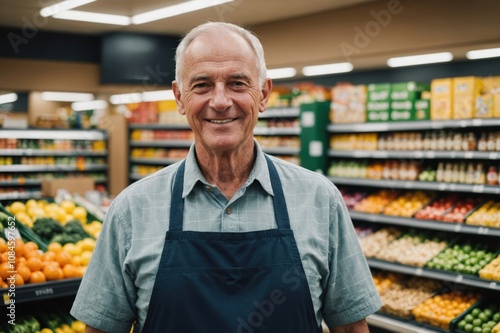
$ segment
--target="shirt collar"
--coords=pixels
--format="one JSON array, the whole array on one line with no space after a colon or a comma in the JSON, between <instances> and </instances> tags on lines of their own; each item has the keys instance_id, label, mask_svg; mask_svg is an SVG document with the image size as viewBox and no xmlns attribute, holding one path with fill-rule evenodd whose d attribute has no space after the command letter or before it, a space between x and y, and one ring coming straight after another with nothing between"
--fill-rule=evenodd
<instances>
[{"instance_id":1,"label":"shirt collar","mask_svg":"<svg viewBox=\"0 0 500 333\"><path fill-rule=\"evenodd\" d=\"M271 195L274 195L271 184L269 172L266 159L262 150L258 143L254 139L256 154L256 160L248 178L244 186L247 187L251 185L256 179L263 189ZM197 183L200 182L205 185L212 185L207 182L198 165L195 152L195 143L190 147L185 164L185 175L189 175L189 177L184 176L184 184L182 197L185 198L194 188Z\"/></svg>"}]
</instances>

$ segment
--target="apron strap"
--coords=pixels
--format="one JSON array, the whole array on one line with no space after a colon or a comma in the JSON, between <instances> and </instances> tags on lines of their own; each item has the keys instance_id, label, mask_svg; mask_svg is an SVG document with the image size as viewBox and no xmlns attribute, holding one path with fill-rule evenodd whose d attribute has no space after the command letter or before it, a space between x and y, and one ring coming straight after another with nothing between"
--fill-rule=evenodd
<instances>
[{"instance_id":1,"label":"apron strap","mask_svg":"<svg viewBox=\"0 0 500 333\"><path fill-rule=\"evenodd\" d=\"M171 202L169 226L169 231L178 232L182 231L183 218L184 206L184 201L182 197L183 187L184 181L185 159L180 165L176 173L172 195Z\"/></svg>"},{"instance_id":2,"label":"apron strap","mask_svg":"<svg viewBox=\"0 0 500 333\"><path fill-rule=\"evenodd\" d=\"M269 157L265 155L267 162L272 188L274 193L273 204L275 217L278 229L290 229L290 225L288 212L283 190L279 175L274 164ZM184 201L182 197L184 179L185 159L180 165L176 173L172 195L171 202L169 231L182 231L184 206Z\"/></svg>"},{"instance_id":3,"label":"apron strap","mask_svg":"<svg viewBox=\"0 0 500 333\"><path fill-rule=\"evenodd\" d=\"M275 217L278 229L291 229L290 225L288 212L283 190L279 175L276 168L270 158L265 154L269 170L271 183L274 194L273 202L274 208Z\"/></svg>"}]
</instances>

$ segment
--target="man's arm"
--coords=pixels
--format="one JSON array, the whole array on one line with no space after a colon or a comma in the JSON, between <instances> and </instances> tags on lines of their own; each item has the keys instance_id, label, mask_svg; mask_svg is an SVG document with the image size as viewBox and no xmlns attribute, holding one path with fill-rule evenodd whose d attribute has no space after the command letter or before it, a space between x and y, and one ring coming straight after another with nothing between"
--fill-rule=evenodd
<instances>
[{"instance_id":1,"label":"man's arm","mask_svg":"<svg viewBox=\"0 0 500 333\"><path fill-rule=\"evenodd\" d=\"M356 322L341 326L335 327L331 327L330 330L331 333L369 333L369 329L367 323L365 319Z\"/></svg>"}]
</instances>

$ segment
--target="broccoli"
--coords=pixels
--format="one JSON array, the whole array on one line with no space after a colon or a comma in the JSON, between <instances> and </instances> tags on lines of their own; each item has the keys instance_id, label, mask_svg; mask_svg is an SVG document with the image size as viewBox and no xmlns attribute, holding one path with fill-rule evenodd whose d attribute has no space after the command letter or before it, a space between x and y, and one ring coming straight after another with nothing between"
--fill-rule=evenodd
<instances>
[{"instance_id":1,"label":"broccoli","mask_svg":"<svg viewBox=\"0 0 500 333\"><path fill-rule=\"evenodd\" d=\"M63 233L64 229L62 225L58 222L53 219L49 218L37 218L34 223L32 230L42 238L46 241L50 241L55 235Z\"/></svg>"}]
</instances>

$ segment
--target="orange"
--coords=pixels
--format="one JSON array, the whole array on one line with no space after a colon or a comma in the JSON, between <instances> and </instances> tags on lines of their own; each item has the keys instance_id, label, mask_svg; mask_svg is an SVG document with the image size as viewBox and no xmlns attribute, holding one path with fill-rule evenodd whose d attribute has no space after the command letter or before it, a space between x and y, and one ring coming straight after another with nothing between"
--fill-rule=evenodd
<instances>
[{"instance_id":1,"label":"orange","mask_svg":"<svg viewBox=\"0 0 500 333\"><path fill-rule=\"evenodd\" d=\"M63 272L64 278L73 278L78 277L79 273L79 269L73 265L71 264L66 264L63 268Z\"/></svg>"},{"instance_id":2,"label":"orange","mask_svg":"<svg viewBox=\"0 0 500 333\"><path fill-rule=\"evenodd\" d=\"M16 239L15 242L15 248L14 250L17 258L19 258L23 255L24 251L24 241L21 239Z\"/></svg>"},{"instance_id":3,"label":"orange","mask_svg":"<svg viewBox=\"0 0 500 333\"><path fill-rule=\"evenodd\" d=\"M22 257L20 257L15 260L16 266L22 264L24 264L26 262L26 258Z\"/></svg>"},{"instance_id":4,"label":"orange","mask_svg":"<svg viewBox=\"0 0 500 333\"><path fill-rule=\"evenodd\" d=\"M38 245L34 242L33 241L29 241L24 244L24 248L25 252L28 251L38 250L39 249Z\"/></svg>"},{"instance_id":5,"label":"orange","mask_svg":"<svg viewBox=\"0 0 500 333\"><path fill-rule=\"evenodd\" d=\"M1 279L0 280L0 288L8 288L8 284L4 281Z\"/></svg>"},{"instance_id":6,"label":"orange","mask_svg":"<svg viewBox=\"0 0 500 333\"><path fill-rule=\"evenodd\" d=\"M56 257L56 253L52 251L49 250L43 254L42 255L42 261L54 261Z\"/></svg>"},{"instance_id":7,"label":"orange","mask_svg":"<svg viewBox=\"0 0 500 333\"><path fill-rule=\"evenodd\" d=\"M8 251L5 252L0 255L0 262L8 262Z\"/></svg>"},{"instance_id":8,"label":"orange","mask_svg":"<svg viewBox=\"0 0 500 333\"><path fill-rule=\"evenodd\" d=\"M10 277L12 271L14 271L14 267L11 267L11 264L7 262L4 262L0 264L0 277L4 280L5 280L9 277Z\"/></svg>"},{"instance_id":9,"label":"orange","mask_svg":"<svg viewBox=\"0 0 500 333\"><path fill-rule=\"evenodd\" d=\"M60 280L64 277L62 269L60 268L58 264L48 264L50 265L46 265L43 269L43 273L48 281L56 280Z\"/></svg>"},{"instance_id":10,"label":"orange","mask_svg":"<svg viewBox=\"0 0 500 333\"><path fill-rule=\"evenodd\" d=\"M35 271L31 273L30 279L30 283L34 284L35 283L39 283L46 282L46 278L43 272L39 271Z\"/></svg>"},{"instance_id":11,"label":"orange","mask_svg":"<svg viewBox=\"0 0 500 333\"><path fill-rule=\"evenodd\" d=\"M15 274L15 282L14 282L16 286L22 286L26 283L25 282L23 278L20 274Z\"/></svg>"},{"instance_id":12,"label":"orange","mask_svg":"<svg viewBox=\"0 0 500 333\"><path fill-rule=\"evenodd\" d=\"M32 272L39 271L42 269L42 261L40 258L36 257L32 257L28 259L27 258L26 265Z\"/></svg>"},{"instance_id":13,"label":"orange","mask_svg":"<svg viewBox=\"0 0 500 333\"><path fill-rule=\"evenodd\" d=\"M24 282L28 282L30 278L31 274L31 271L26 265L22 264L23 265L18 265L16 269L18 274L22 277Z\"/></svg>"},{"instance_id":14,"label":"orange","mask_svg":"<svg viewBox=\"0 0 500 333\"><path fill-rule=\"evenodd\" d=\"M24 258L28 259L33 258L31 257L41 258L42 252L41 252L38 250L31 250L29 251L25 251L24 256Z\"/></svg>"},{"instance_id":15,"label":"orange","mask_svg":"<svg viewBox=\"0 0 500 333\"><path fill-rule=\"evenodd\" d=\"M7 246L6 241L2 238L0 238L0 253L2 253L6 251L7 251Z\"/></svg>"},{"instance_id":16,"label":"orange","mask_svg":"<svg viewBox=\"0 0 500 333\"><path fill-rule=\"evenodd\" d=\"M64 251L61 251L56 254L56 260L59 264L60 267L63 267L68 264L71 263L72 256L68 253Z\"/></svg>"},{"instance_id":17,"label":"orange","mask_svg":"<svg viewBox=\"0 0 500 333\"><path fill-rule=\"evenodd\" d=\"M62 246L61 244L56 242L53 242L48 245L48 251L51 251L56 253L62 250Z\"/></svg>"}]
</instances>

